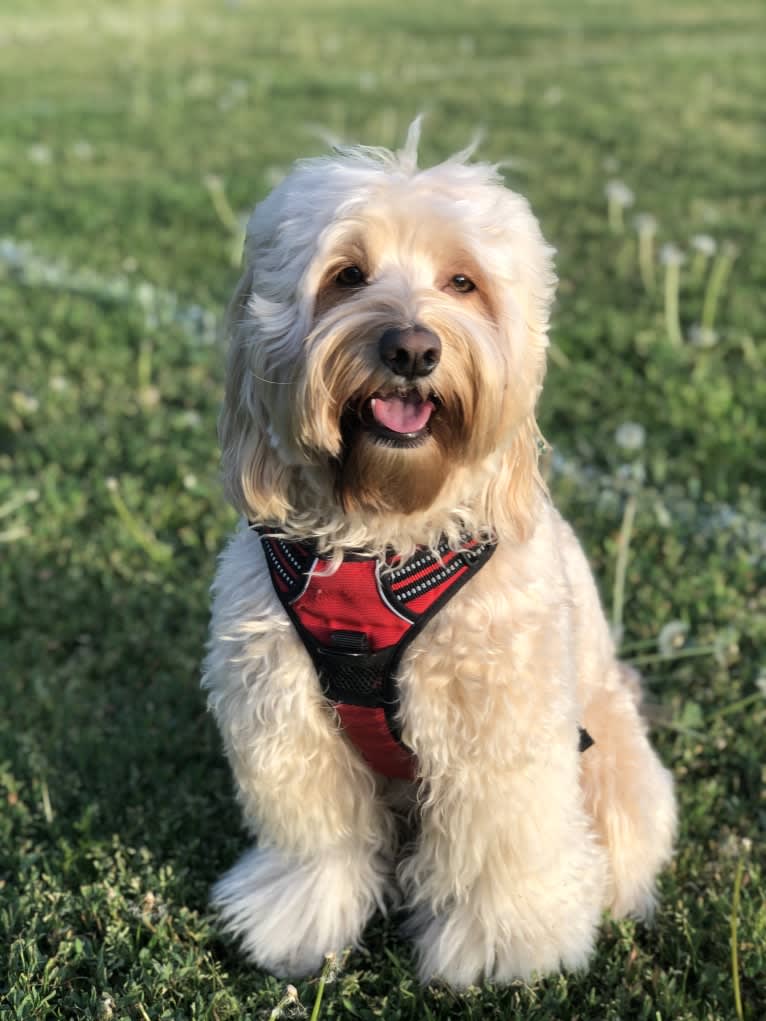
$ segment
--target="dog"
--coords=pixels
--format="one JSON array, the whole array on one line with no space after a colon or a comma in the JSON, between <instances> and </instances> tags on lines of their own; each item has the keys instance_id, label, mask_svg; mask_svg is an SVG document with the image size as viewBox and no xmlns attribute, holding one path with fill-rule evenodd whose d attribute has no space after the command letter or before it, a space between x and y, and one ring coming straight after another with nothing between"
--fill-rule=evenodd
<instances>
[{"instance_id":1,"label":"dog","mask_svg":"<svg viewBox=\"0 0 766 1021\"><path fill-rule=\"evenodd\" d=\"M281 977L318 971L326 954L357 944L372 913L398 903L416 946L419 977L463 987L486 980L501 983L587 964L602 915L647 917L654 906L656 874L671 856L676 825L673 782L648 741L637 676L618 660L589 567L577 539L552 504L538 467L542 442L534 414L545 370L548 325L555 284L553 255L526 200L506 188L496 167L475 161L471 149L428 169L418 169L418 121L399 152L356 146L300 162L256 209L247 226L243 273L230 307L230 346L220 433L225 494L243 520L219 561L203 682L232 768L244 817L257 842L213 888L213 904L252 962Z\"/></svg>"}]
</instances>

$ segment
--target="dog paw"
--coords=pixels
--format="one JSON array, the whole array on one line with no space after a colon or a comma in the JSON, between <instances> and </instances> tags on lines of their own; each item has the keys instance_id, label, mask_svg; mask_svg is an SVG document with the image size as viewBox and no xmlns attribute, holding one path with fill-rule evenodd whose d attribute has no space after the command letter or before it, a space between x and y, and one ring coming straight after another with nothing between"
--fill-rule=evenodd
<instances>
[{"instance_id":1,"label":"dog paw","mask_svg":"<svg viewBox=\"0 0 766 1021\"><path fill-rule=\"evenodd\" d=\"M412 917L407 927L409 934L414 937L417 951L419 978L424 984L439 979L456 988L463 988L480 983L482 979L491 973L494 959L494 950L478 920L465 910L454 909L442 915L434 916L423 906Z\"/></svg>"},{"instance_id":2,"label":"dog paw","mask_svg":"<svg viewBox=\"0 0 766 1021\"><path fill-rule=\"evenodd\" d=\"M436 916L421 908L414 918L411 929L416 939L420 976L423 981L439 979L458 989L487 980L504 983L561 970L577 970L585 966L592 953L600 917L600 898L573 899L570 906L542 897L539 902L519 896L515 901L490 905L467 902Z\"/></svg>"},{"instance_id":3,"label":"dog paw","mask_svg":"<svg viewBox=\"0 0 766 1021\"><path fill-rule=\"evenodd\" d=\"M358 942L365 924L377 906L382 907L384 874L369 857L336 851L306 861L292 860L273 848L256 848L249 851L213 887L212 902L228 932L241 940L242 948L248 958L269 972L282 977L300 977L319 971L328 952L338 952Z\"/></svg>"},{"instance_id":4,"label":"dog paw","mask_svg":"<svg viewBox=\"0 0 766 1021\"><path fill-rule=\"evenodd\" d=\"M671 773L662 767L655 755L649 753L642 778L646 787L643 798L634 797L628 811L624 805L616 804L607 820L607 832L610 854L610 877L607 907L615 918L629 917L650 921L656 904L656 881L659 871L670 859L677 829L676 809Z\"/></svg>"}]
</instances>

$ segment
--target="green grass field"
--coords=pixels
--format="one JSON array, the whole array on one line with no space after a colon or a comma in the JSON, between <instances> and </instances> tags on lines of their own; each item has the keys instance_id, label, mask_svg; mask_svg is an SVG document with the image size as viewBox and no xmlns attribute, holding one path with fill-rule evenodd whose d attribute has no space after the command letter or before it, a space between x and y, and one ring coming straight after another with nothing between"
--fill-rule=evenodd
<instances>
[{"instance_id":1,"label":"green grass field","mask_svg":"<svg viewBox=\"0 0 766 1021\"><path fill-rule=\"evenodd\" d=\"M675 862L662 878L662 904L653 927L607 921L590 971L458 995L444 988L419 989L395 919L377 920L325 989L317 1018L705 1021L766 1017L766 800L766 514L759 497L766 479L766 264L763 121L766 20L761 0L710 3L484 2L179 2L3 0L0 26L0 1016L21 1019L254 1019L309 1017L317 999L317 980L298 985L300 1004L284 1002L286 985L244 964L207 913L208 886L246 845L227 767L198 683L215 557L235 519L220 495L215 427L223 371L216 324L235 280L239 217L276 182L294 157L324 151L328 137L397 146L415 112L427 111L422 159L437 161L484 129L481 157L508 160L507 183L529 197L559 255L560 288L541 423L552 446L551 490L586 545L628 658L641 665L653 704L655 741L677 778L682 824ZM685 255L680 271L660 257L663 244Z\"/></svg>"}]
</instances>

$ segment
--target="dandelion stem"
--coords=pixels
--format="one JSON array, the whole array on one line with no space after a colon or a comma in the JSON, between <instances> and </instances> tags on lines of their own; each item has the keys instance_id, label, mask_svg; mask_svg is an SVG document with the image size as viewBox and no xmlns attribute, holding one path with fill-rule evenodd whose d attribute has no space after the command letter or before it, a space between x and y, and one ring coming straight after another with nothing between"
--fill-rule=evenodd
<instances>
[{"instance_id":1,"label":"dandelion stem","mask_svg":"<svg viewBox=\"0 0 766 1021\"><path fill-rule=\"evenodd\" d=\"M47 783L44 779L41 779L40 784L41 799L45 821L50 825L53 821L54 817L53 809L51 803L49 789Z\"/></svg>"},{"instance_id":2,"label":"dandelion stem","mask_svg":"<svg viewBox=\"0 0 766 1021\"><path fill-rule=\"evenodd\" d=\"M708 256L703 251L697 251L693 258L690 271L691 280L694 285L698 285L703 279L708 260Z\"/></svg>"},{"instance_id":3,"label":"dandelion stem","mask_svg":"<svg viewBox=\"0 0 766 1021\"><path fill-rule=\"evenodd\" d=\"M205 178L205 184L210 195L214 209L220 221L226 230L230 233L232 238L230 255L233 266L239 265L242 250L245 238L245 233L239 220L226 195L224 183L220 178L214 175L210 175Z\"/></svg>"},{"instance_id":4,"label":"dandelion stem","mask_svg":"<svg viewBox=\"0 0 766 1021\"><path fill-rule=\"evenodd\" d=\"M677 261L671 260L666 263L665 284L665 316L667 333L672 344L678 347L682 346L683 341L680 323L679 300L680 274L680 266Z\"/></svg>"},{"instance_id":5,"label":"dandelion stem","mask_svg":"<svg viewBox=\"0 0 766 1021\"><path fill-rule=\"evenodd\" d=\"M327 979L335 965L335 954L331 953L326 955L325 963L320 977L315 1001L309 1021L318 1021L320 1008Z\"/></svg>"},{"instance_id":6,"label":"dandelion stem","mask_svg":"<svg viewBox=\"0 0 766 1021\"><path fill-rule=\"evenodd\" d=\"M739 968L737 936L740 895L743 871L743 860L739 859L735 876L730 921L730 932L732 979L736 1015L739 1021L744 1021L739 975Z\"/></svg>"},{"instance_id":7,"label":"dandelion stem","mask_svg":"<svg viewBox=\"0 0 766 1021\"><path fill-rule=\"evenodd\" d=\"M659 653L639 655L628 660L631 665L645 665L653 663L673 661L679 659L691 658L716 654L717 646L702 646L685 649L681 649L667 653Z\"/></svg>"},{"instance_id":8,"label":"dandelion stem","mask_svg":"<svg viewBox=\"0 0 766 1021\"><path fill-rule=\"evenodd\" d=\"M612 628L613 637L618 641L622 631L626 573L629 560L630 541L637 507L637 499L635 494L631 494L627 500L618 539L617 558L615 570L615 578L613 595Z\"/></svg>"},{"instance_id":9,"label":"dandelion stem","mask_svg":"<svg viewBox=\"0 0 766 1021\"><path fill-rule=\"evenodd\" d=\"M172 547L158 540L151 531L140 523L129 510L119 491L116 480L108 480L107 491L116 513L128 532L137 544L157 563L166 563L172 556Z\"/></svg>"},{"instance_id":10,"label":"dandelion stem","mask_svg":"<svg viewBox=\"0 0 766 1021\"><path fill-rule=\"evenodd\" d=\"M714 714L716 719L718 718L729 715L745 708L754 703L766 701L762 693L759 691L753 693L727 705Z\"/></svg>"},{"instance_id":11,"label":"dandelion stem","mask_svg":"<svg viewBox=\"0 0 766 1021\"><path fill-rule=\"evenodd\" d=\"M654 232L647 230L639 230L639 269L642 282L647 293L652 293L655 287L654 264Z\"/></svg>"},{"instance_id":12,"label":"dandelion stem","mask_svg":"<svg viewBox=\"0 0 766 1021\"><path fill-rule=\"evenodd\" d=\"M620 655L630 652L648 648L655 648L657 645L657 637L639 640L621 644L619 648Z\"/></svg>"},{"instance_id":13,"label":"dandelion stem","mask_svg":"<svg viewBox=\"0 0 766 1021\"><path fill-rule=\"evenodd\" d=\"M548 355L551 361L560 367L565 368L569 368L571 365L571 361L569 358L558 345L554 343L550 343L548 350Z\"/></svg>"},{"instance_id":14,"label":"dandelion stem","mask_svg":"<svg viewBox=\"0 0 766 1021\"><path fill-rule=\"evenodd\" d=\"M33 502L38 499L39 495L38 490L27 490L23 492L14 494L5 504L0 505L0 518L7 517L26 504Z\"/></svg>"},{"instance_id":15,"label":"dandelion stem","mask_svg":"<svg viewBox=\"0 0 766 1021\"><path fill-rule=\"evenodd\" d=\"M724 286L730 272L735 256L733 246L729 245L724 245L715 260L711 271L703 302L701 321L702 328L713 332L718 302Z\"/></svg>"},{"instance_id":16,"label":"dandelion stem","mask_svg":"<svg viewBox=\"0 0 766 1021\"><path fill-rule=\"evenodd\" d=\"M205 178L205 183L212 200L214 208L223 226L233 233L241 231L240 225L226 195L223 181L216 176L210 175Z\"/></svg>"},{"instance_id":17,"label":"dandelion stem","mask_svg":"<svg viewBox=\"0 0 766 1021\"><path fill-rule=\"evenodd\" d=\"M608 203L608 220L610 228L616 233L622 233L624 229L623 207L621 203L610 196Z\"/></svg>"},{"instance_id":18,"label":"dandelion stem","mask_svg":"<svg viewBox=\"0 0 766 1021\"><path fill-rule=\"evenodd\" d=\"M15 525L0 532L0 543L10 543L29 536L30 532L29 528L25 525Z\"/></svg>"},{"instance_id":19,"label":"dandelion stem","mask_svg":"<svg viewBox=\"0 0 766 1021\"><path fill-rule=\"evenodd\" d=\"M153 346L149 339L145 339L141 344L139 348L137 363L137 375L139 394L148 389L151 383Z\"/></svg>"}]
</instances>

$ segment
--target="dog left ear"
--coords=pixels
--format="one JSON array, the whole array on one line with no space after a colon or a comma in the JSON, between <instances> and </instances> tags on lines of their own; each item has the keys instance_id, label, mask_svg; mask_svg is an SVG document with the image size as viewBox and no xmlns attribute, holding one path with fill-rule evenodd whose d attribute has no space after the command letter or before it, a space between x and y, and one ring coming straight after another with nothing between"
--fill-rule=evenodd
<instances>
[{"instance_id":1,"label":"dog left ear","mask_svg":"<svg viewBox=\"0 0 766 1021\"><path fill-rule=\"evenodd\" d=\"M502 453L498 470L494 474L487 491L488 517L499 531L511 535L516 541L523 542L531 536L539 515L540 503L547 495L547 488L539 469L539 460L542 443L542 437L533 412L517 428L509 445Z\"/></svg>"},{"instance_id":2,"label":"dog left ear","mask_svg":"<svg viewBox=\"0 0 766 1021\"><path fill-rule=\"evenodd\" d=\"M221 446L224 489L227 499L239 512L251 519L266 521L283 521L290 509L288 494L288 469L280 460L270 441L267 412L254 384L252 361L253 346L258 343L257 324L248 313L248 302L252 294L253 280L253 267L246 267L236 289L227 313L227 332L230 342L227 363L224 402L219 421L219 438Z\"/></svg>"},{"instance_id":3,"label":"dog left ear","mask_svg":"<svg viewBox=\"0 0 766 1021\"><path fill-rule=\"evenodd\" d=\"M557 283L553 260L556 251L545 240L538 222L525 198L512 192L506 192L507 248L513 269L509 283L514 306L506 320L511 334L507 339L512 353L514 384L514 405L521 417L515 427L490 494L493 505L493 520L504 521L519 540L527 538L533 530L540 501L548 492L539 470L539 458L544 442L534 413L545 375L550 313Z\"/></svg>"},{"instance_id":4,"label":"dog left ear","mask_svg":"<svg viewBox=\"0 0 766 1021\"><path fill-rule=\"evenodd\" d=\"M546 242L538 221L526 199L510 191L508 195L509 205L507 220L509 257L513 266L511 286L518 316L523 324L526 335L517 349L524 366L530 370L524 381L532 400L536 401L543 383L550 318L557 282L554 264L555 249Z\"/></svg>"}]
</instances>

